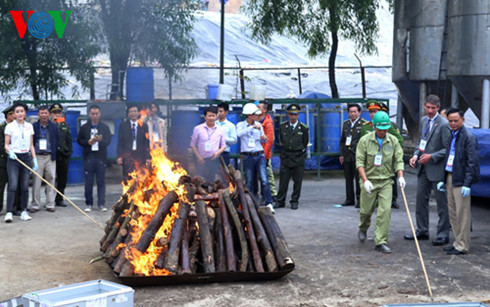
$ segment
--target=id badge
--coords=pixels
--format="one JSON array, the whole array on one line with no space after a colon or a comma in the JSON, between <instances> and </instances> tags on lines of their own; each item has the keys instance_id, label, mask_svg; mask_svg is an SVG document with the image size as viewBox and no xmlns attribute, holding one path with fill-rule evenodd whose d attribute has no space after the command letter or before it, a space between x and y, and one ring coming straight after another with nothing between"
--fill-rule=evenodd
<instances>
[{"instance_id":1,"label":"id badge","mask_svg":"<svg viewBox=\"0 0 490 307\"><path fill-rule=\"evenodd\" d=\"M375 155L374 161L374 165L377 166L381 166L382 160L382 155L383 154L379 153Z\"/></svg>"},{"instance_id":2,"label":"id badge","mask_svg":"<svg viewBox=\"0 0 490 307\"><path fill-rule=\"evenodd\" d=\"M255 148L255 140L251 138L248 140L248 147L251 148Z\"/></svg>"},{"instance_id":3,"label":"id badge","mask_svg":"<svg viewBox=\"0 0 490 307\"><path fill-rule=\"evenodd\" d=\"M132 145L132 150L137 150L136 140L133 140Z\"/></svg>"},{"instance_id":4,"label":"id badge","mask_svg":"<svg viewBox=\"0 0 490 307\"><path fill-rule=\"evenodd\" d=\"M426 146L427 142L427 140L421 140L419 146L419 150L421 151L425 151Z\"/></svg>"},{"instance_id":5,"label":"id badge","mask_svg":"<svg viewBox=\"0 0 490 307\"><path fill-rule=\"evenodd\" d=\"M157 132L153 132L153 141L155 142L159 141L159 137Z\"/></svg>"},{"instance_id":6,"label":"id badge","mask_svg":"<svg viewBox=\"0 0 490 307\"><path fill-rule=\"evenodd\" d=\"M98 151L99 149L99 143L97 142L95 143L91 146L91 150L94 151Z\"/></svg>"},{"instance_id":7,"label":"id badge","mask_svg":"<svg viewBox=\"0 0 490 307\"><path fill-rule=\"evenodd\" d=\"M40 139L39 142L39 150L45 151L46 149L47 151L47 140L45 139Z\"/></svg>"},{"instance_id":8,"label":"id badge","mask_svg":"<svg viewBox=\"0 0 490 307\"><path fill-rule=\"evenodd\" d=\"M447 166L448 166L452 167L453 165L454 159L454 155L452 154L450 155L449 156L447 162Z\"/></svg>"},{"instance_id":9,"label":"id badge","mask_svg":"<svg viewBox=\"0 0 490 307\"><path fill-rule=\"evenodd\" d=\"M211 152L212 148L212 146L211 141L210 143L209 141L205 143L205 151L207 152Z\"/></svg>"},{"instance_id":10,"label":"id badge","mask_svg":"<svg viewBox=\"0 0 490 307\"><path fill-rule=\"evenodd\" d=\"M345 144L346 146L350 146L351 145L352 137L353 136L347 136Z\"/></svg>"}]
</instances>

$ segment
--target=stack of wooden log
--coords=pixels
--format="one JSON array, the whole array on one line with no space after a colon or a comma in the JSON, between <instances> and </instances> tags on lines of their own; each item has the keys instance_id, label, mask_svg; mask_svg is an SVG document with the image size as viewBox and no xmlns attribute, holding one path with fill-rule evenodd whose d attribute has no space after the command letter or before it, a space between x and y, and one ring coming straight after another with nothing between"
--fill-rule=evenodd
<instances>
[{"instance_id":1,"label":"stack of wooden log","mask_svg":"<svg viewBox=\"0 0 490 307\"><path fill-rule=\"evenodd\" d=\"M169 192L159 203L156 212L136 243L132 238L131 220L139 216L138 208L130 199L129 195L135 191L137 184L133 184L121 198L114 204L112 217L108 220L104 235L100 242L102 255L99 259L105 259L119 276L153 275L152 272L136 272L128 254L135 249L141 254L145 253L152 242L161 248L154 267L173 275L220 272L273 272L294 269L294 264L283 235L270 209L260 205L254 197L246 189L240 172L222 162L220 167L221 179L211 183L205 183L201 177L192 178L183 175L178 183L185 185L186 194L185 201L174 191ZM156 237L158 231L175 203L178 203L177 215L173 221L171 232L162 237Z\"/></svg>"}]
</instances>

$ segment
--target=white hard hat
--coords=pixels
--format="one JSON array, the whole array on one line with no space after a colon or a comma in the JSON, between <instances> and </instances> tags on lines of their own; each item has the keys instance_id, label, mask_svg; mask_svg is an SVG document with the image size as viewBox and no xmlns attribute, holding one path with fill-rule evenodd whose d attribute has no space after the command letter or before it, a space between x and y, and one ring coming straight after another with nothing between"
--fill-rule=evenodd
<instances>
[{"instance_id":1,"label":"white hard hat","mask_svg":"<svg viewBox=\"0 0 490 307\"><path fill-rule=\"evenodd\" d=\"M261 114L261 112L258 108L254 103L248 103L244 105L242 113L245 115L248 115Z\"/></svg>"}]
</instances>

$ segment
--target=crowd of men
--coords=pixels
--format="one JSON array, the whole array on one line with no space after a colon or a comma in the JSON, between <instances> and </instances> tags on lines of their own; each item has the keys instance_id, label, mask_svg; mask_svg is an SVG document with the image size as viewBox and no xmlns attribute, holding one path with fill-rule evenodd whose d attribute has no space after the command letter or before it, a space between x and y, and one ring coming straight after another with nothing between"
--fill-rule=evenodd
<instances>
[{"instance_id":1,"label":"crowd of men","mask_svg":"<svg viewBox=\"0 0 490 307\"><path fill-rule=\"evenodd\" d=\"M194 127L190 143L196 162L196 174L211 182L219 176L219 158L223 158L226 164L230 164L230 147L240 139L240 161L247 188L272 210L285 207L289 180L293 179L293 189L290 200L291 209L298 210L310 129L297 119L302 108L295 103L286 108L288 119L279 125L279 142L282 148L278 191L276 187L271 162L274 139L274 123L268 112L272 107L262 100L243 105L243 120L235 125L227 119L229 107L226 103L204 108L204 122ZM440 100L436 95L429 95L424 105L425 113L420 126L419 143L409 163L411 167L417 169L416 236L418 240L429 240L429 215L428 204L431 191L434 191L439 219L436 238L431 243L436 246L449 244L449 226L454 232L455 240L452 245L443 249L449 254L463 254L469 252L471 219L470 204L471 185L479 181L479 166L476 137L464 126L464 113L456 109L446 109L447 119L439 114ZM369 100L367 104L371 122L361 118L361 105L348 104L348 119L343 123L340 144L340 162L344 167L346 195L343 205L359 207L360 219L358 237L361 242L365 242L373 213L377 210L374 229L375 250L385 253L392 253L387 244L392 208L399 208L397 201L397 189L405 187L402 139L398 128L390 119L387 104ZM62 116L62 105L55 104L38 108L38 121L33 124L33 161L38 174L63 194L67 183L68 162L73 149L70 128ZM146 107L147 112L141 112L140 107L133 105L127 106L127 117L119 126L116 162L122 166L123 180L127 181L137 166L150 163L150 148L157 145L167 152L166 121L157 115L158 106L153 103ZM102 211L107 211L105 204L105 173L107 162L107 148L112 140L109 127L101 121L101 109L96 105L91 105L88 110L89 120L79 129L77 141L83 148L83 162L85 177L85 211L91 212L94 204L93 191L94 176L97 186L97 206ZM14 107L3 110L7 121L0 126L3 145L0 149L0 211L3 206L3 193L9 174L7 167L9 159L18 159L6 142L11 136L5 127L15 120ZM63 198L47 185L44 208L49 212L55 212L55 206L64 207ZM41 210L41 180L34 175L30 213ZM12 215L20 215L23 220L31 219L26 212L20 212L20 193L16 193L13 212L7 212L5 222L12 222ZM415 240L414 235L406 234L405 240Z\"/></svg>"},{"instance_id":2,"label":"crowd of men","mask_svg":"<svg viewBox=\"0 0 490 307\"><path fill-rule=\"evenodd\" d=\"M436 238L431 242L435 247L449 244L449 229L452 228L455 239L452 245L442 249L451 255L465 254L469 252L471 219L470 202L471 185L479 181L480 173L477 142L475 136L464 125L464 113L457 109L445 109L445 117L439 113L441 105L440 100L436 95L428 95L424 105L425 115L421 120L418 146L409 162L410 167L417 169L416 219L417 227L416 236L417 240L429 240L429 198L433 189L437 205L438 220ZM356 104L348 104L349 119L344 122L340 144L341 150L340 163L344 165L344 173L346 181L346 199L343 205L360 207L360 219L358 237L361 242L365 242L373 211L377 209L374 231L375 250L385 253L392 253L387 244L391 214L391 208L400 208L396 201L398 185L402 190L405 186L402 144L403 140L395 124L390 121L387 106L376 101L368 101L367 106L372 122L360 118L360 106ZM403 239L410 240L416 239L412 234L406 234Z\"/></svg>"}]
</instances>

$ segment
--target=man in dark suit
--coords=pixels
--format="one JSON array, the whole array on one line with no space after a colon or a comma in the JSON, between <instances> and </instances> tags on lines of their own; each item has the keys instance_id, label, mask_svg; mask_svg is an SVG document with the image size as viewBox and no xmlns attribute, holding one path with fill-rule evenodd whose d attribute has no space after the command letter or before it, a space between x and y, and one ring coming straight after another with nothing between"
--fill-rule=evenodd
<instances>
[{"instance_id":1,"label":"man in dark suit","mask_svg":"<svg viewBox=\"0 0 490 307\"><path fill-rule=\"evenodd\" d=\"M439 220L437 228L437 238L432 241L433 245L446 245L449 241L449 218L446 193L437 189L437 183L444 180L444 165L450 131L447 120L438 114L440 103L439 97L435 95L428 95L424 107L426 115L422 118L420 128L420 142L410 161L411 168L417 167L418 180L417 185L416 213L417 231L417 240L429 240L429 198L432 188L435 195ZM407 240L414 240L413 234L408 234L403 237Z\"/></svg>"},{"instance_id":2,"label":"man in dark suit","mask_svg":"<svg viewBox=\"0 0 490 307\"><path fill-rule=\"evenodd\" d=\"M139 108L134 105L129 105L127 111L128 119L124 120L119 127L117 151L117 163L123 166L123 178L126 182L130 178L129 174L134 170L137 165L144 165L150 162L148 131L148 126L144 122L139 120Z\"/></svg>"},{"instance_id":3,"label":"man in dark suit","mask_svg":"<svg viewBox=\"0 0 490 307\"><path fill-rule=\"evenodd\" d=\"M344 174L346 181L346 199L342 206L354 206L359 207L360 190L359 181L359 175L356 168L356 148L360 138L361 138L362 126L367 121L360 117L361 113L361 107L357 104L350 104L347 106L349 119L344 121L342 131L340 142L340 154L339 161L344 167ZM354 181L356 189L354 194Z\"/></svg>"}]
</instances>

